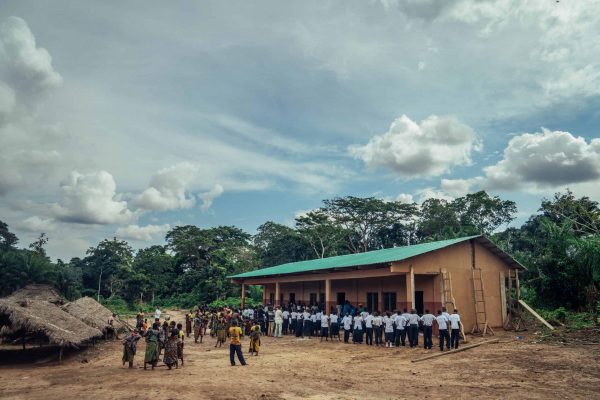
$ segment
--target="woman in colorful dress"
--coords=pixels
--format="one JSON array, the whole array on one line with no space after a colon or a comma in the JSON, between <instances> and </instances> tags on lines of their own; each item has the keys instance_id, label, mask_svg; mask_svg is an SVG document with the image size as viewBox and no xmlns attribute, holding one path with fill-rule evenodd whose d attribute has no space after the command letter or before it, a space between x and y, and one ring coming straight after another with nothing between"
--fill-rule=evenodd
<instances>
[{"instance_id":1,"label":"woman in colorful dress","mask_svg":"<svg viewBox=\"0 0 600 400\"><path fill-rule=\"evenodd\" d=\"M178 322L177 327L178 332L177 351L177 358L182 361L181 362L182 367L184 364L183 353L185 337L185 334L182 328L182 324Z\"/></svg>"},{"instance_id":2,"label":"woman in colorful dress","mask_svg":"<svg viewBox=\"0 0 600 400\"><path fill-rule=\"evenodd\" d=\"M157 363L159 358L158 354L159 334L160 324L157 322L153 324L151 329L147 330L146 335L146 347L144 363L144 369L147 369L147 364L151 364L153 370Z\"/></svg>"},{"instance_id":3,"label":"woman in colorful dress","mask_svg":"<svg viewBox=\"0 0 600 400\"><path fill-rule=\"evenodd\" d=\"M221 318L217 323L216 333L217 339L217 343L216 341L215 347L220 347L226 342L227 334L227 324L224 318Z\"/></svg>"},{"instance_id":4,"label":"woman in colorful dress","mask_svg":"<svg viewBox=\"0 0 600 400\"><path fill-rule=\"evenodd\" d=\"M122 355L123 367L127 361L129 364L129 368L133 368L134 357L136 353L137 342L140 340L141 336L140 336L137 328L123 340L123 357Z\"/></svg>"},{"instance_id":5,"label":"woman in colorful dress","mask_svg":"<svg viewBox=\"0 0 600 400\"><path fill-rule=\"evenodd\" d=\"M176 328L172 329L170 335L165 344L163 361L167 366L169 370L172 369L173 364L178 369L178 357L177 351L178 347L177 344L179 336L179 332Z\"/></svg>"},{"instance_id":6,"label":"woman in colorful dress","mask_svg":"<svg viewBox=\"0 0 600 400\"><path fill-rule=\"evenodd\" d=\"M261 329L259 325L255 324L251 327L250 332L250 345L249 352L254 355L257 356L260 348L261 343L260 341Z\"/></svg>"}]
</instances>

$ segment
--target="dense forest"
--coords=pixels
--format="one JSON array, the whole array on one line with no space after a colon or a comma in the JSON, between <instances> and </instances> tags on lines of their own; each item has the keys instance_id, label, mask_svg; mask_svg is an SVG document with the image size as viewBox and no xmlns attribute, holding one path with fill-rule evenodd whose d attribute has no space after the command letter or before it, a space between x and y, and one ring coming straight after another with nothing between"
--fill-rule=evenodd
<instances>
[{"instance_id":1,"label":"dense forest","mask_svg":"<svg viewBox=\"0 0 600 400\"><path fill-rule=\"evenodd\" d=\"M429 199L418 205L372 198L345 197L324 200L321 207L296 218L294 227L268 221L258 227L255 236L233 226L205 228L189 225L175 227L166 234L164 245L155 245L135 251L127 242L116 238L103 240L80 257L52 262L46 254L44 247L49 239L43 232L36 241L23 248L18 247L18 239L4 222L0 221L0 295L4 296L29 283L51 283L70 300L85 295L94 296L105 302L121 302L132 307L142 304L178 305L184 307L213 302L234 302L239 295L239 287L225 279L228 275L283 263L346 254L484 233L528 268L522 277L524 296L536 306L549 309L561 307L567 310L582 311L598 314L600 294L600 210L597 203L586 197L577 198L570 192L558 193L552 198L543 200L537 213L533 215L520 227L506 227L514 220L517 210L515 203L480 191L453 200ZM250 287L250 298L261 300L260 288Z\"/></svg>"}]
</instances>

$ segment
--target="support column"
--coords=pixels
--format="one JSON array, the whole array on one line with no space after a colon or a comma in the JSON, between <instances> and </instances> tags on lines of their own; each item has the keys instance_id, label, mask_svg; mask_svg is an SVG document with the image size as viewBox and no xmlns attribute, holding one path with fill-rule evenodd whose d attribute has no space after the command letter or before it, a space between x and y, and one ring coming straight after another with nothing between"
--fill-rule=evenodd
<instances>
[{"instance_id":1,"label":"support column","mask_svg":"<svg viewBox=\"0 0 600 400\"><path fill-rule=\"evenodd\" d=\"M267 284L263 285L263 305L266 305L267 303L268 294L267 293Z\"/></svg>"},{"instance_id":2,"label":"support column","mask_svg":"<svg viewBox=\"0 0 600 400\"><path fill-rule=\"evenodd\" d=\"M405 275L406 279L406 301L407 309L413 309L414 307L414 269L412 265L410 265L409 270L409 272Z\"/></svg>"},{"instance_id":3,"label":"support column","mask_svg":"<svg viewBox=\"0 0 600 400\"><path fill-rule=\"evenodd\" d=\"M275 294L274 305L279 306L280 304L280 283L278 282L276 282L275 287Z\"/></svg>"},{"instance_id":4,"label":"support column","mask_svg":"<svg viewBox=\"0 0 600 400\"><path fill-rule=\"evenodd\" d=\"M245 303L245 285L242 281L241 286L241 308L244 309Z\"/></svg>"},{"instance_id":5,"label":"support column","mask_svg":"<svg viewBox=\"0 0 600 400\"><path fill-rule=\"evenodd\" d=\"M383 299L383 281L384 280L380 279L378 291L378 301L377 308L381 314L382 313L384 312Z\"/></svg>"},{"instance_id":6,"label":"support column","mask_svg":"<svg viewBox=\"0 0 600 400\"><path fill-rule=\"evenodd\" d=\"M328 314L329 312L330 314L333 304L333 302L331 298L331 280L326 278L325 283L325 307L324 312Z\"/></svg>"}]
</instances>

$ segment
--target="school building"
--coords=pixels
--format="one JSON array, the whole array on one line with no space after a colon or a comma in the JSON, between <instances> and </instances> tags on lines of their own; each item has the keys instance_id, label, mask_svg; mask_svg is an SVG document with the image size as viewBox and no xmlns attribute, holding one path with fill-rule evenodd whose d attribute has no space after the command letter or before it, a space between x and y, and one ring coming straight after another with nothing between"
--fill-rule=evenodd
<instances>
[{"instance_id":1,"label":"school building","mask_svg":"<svg viewBox=\"0 0 600 400\"><path fill-rule=\"evenodd\" d=\"M347 300L356 306L361 304L371 311L380 311L415 308L420 315L427 308L434 314L443 306L459 309L465 331L481 331L488 327L503 327L507 313L507 300L513 287L518 291L518 272L524 269L522 265L484 236L480 235L360 253L284 264L231 276L232 281L242 286L242 303L244 302L246 285L263 285L263 300L265 304L279 305L289 303L324 304L327 311Z\"/></svg>"}]
</instances>

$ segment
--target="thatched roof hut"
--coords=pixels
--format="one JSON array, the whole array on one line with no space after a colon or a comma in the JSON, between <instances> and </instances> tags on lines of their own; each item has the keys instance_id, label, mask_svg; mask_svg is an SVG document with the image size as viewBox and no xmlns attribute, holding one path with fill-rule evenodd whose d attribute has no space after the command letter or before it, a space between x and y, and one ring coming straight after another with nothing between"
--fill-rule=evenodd
<instances>
[{"instance_id":1,"label":"thatched roof hut","mask_svg":"<svg viewBox=\"0 0 600 400\"><path fill-rule=\"evenodd\" d=\"M57 305L63 305L63 300L56 290L52 286L44 284L30 284L14 292L9 296L4 299L15 301L30 300L45 301Z\"/></svg>"},{"instance_id":2,"label":"thatched roof hut","mask_svg":"<svg viewBox=\"0 0 600 400\"><path fill-rule=\"evenodd\" d=\"M63 310L82 321L88 325L104 332L108 325L108 319L112 316L112 312L92 298L88 297L82 297L82 298L67 304L62 307ZM128 330L124 322L117 319L113 322L118 332L123 332Z\"/></svg>"},{"instance_id":3,"label":"thatched roof hut","mask_svg":"<svg viewBox=\"0 0 600 400\"><path fill-rule=\"evenodd\" d=\"M15 337L29 335L46 337L51 344L63 347L77 347L103 335L101 331L86 324L55 305L46 301L30 300L15 301L9 298L0 300L0 337Z\"/></svg>"}]
</instances>

